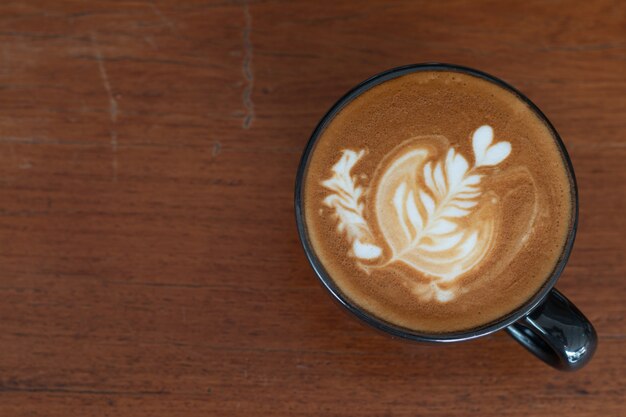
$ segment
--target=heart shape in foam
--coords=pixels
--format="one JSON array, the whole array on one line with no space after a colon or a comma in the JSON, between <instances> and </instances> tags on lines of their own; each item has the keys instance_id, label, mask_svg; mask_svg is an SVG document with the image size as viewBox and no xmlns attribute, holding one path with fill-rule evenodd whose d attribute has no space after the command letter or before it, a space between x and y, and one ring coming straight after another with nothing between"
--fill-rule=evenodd
<instances>
[{"instance_id":1,"label":"heart shape in foam","mask_svg":"<svg viewBox=\"0 0 626 417\"><path fill-rule=\"evenodd\" d=\"M507 158L511 152L512 148L510 142L502 142L492 145L491 144L493 140L493 129L487 125L483 125L475 131L472 137L472 144L475 157L475 167L486 166L493 166L497 165Z\"/></svg>"}]
</instances>

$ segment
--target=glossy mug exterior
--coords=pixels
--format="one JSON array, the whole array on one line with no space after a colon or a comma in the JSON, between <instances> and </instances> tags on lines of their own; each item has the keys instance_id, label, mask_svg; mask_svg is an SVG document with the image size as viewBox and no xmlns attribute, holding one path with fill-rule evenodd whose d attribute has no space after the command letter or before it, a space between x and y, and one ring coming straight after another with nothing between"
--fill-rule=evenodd
<instances>
[{"instance_id":1,"label":"glossy mug exterior","mask_svg":"<svg viewBox=\"0 0 626 417\"><path fill-rule=\"evenodd\" d=\"M564 145L555 129L543 113L525 96L508 84L488 74L468 68L449 64L428 63L398 67L379 74L363 82L347 93L329 110L316 127L304 151L296 177L295 203L296 221L301 241L308 259L322 284L339 303L362 321L393 336L416 341L441 343L471 340L504 329L528 350L548 364L562 371L573 371L581 368L591 359L597 347L597 336L592 324L565 296L553 288L566 264L573 246L578 220L578 192L572 164ZM317 139L330 121L345 105L364 92L381 83L409 73L422 70L456 71L485 79L513 93L528 105L551 130L563 155L572 183L572 191L574 198L574 219L562 255L551 276L539 292L518 309L494 322L472 330L441 334L427 334L396 326L375 317L354 304L342 294L317 257L309 240L303 212L303 183L309 159Z\"/></svg>"}]
</instances>

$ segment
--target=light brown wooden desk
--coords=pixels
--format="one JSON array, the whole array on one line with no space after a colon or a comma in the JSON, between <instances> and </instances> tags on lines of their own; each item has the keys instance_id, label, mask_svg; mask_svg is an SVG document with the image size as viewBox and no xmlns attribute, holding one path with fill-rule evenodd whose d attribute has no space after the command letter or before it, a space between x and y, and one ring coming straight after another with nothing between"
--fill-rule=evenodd
<instances>
[{"instance_id":1,"label":"light brown wooden desk","mask_svg":"<svg viewBox=\"0 0 626 417\"><path fill-rule=\"evenodd\" d=\"M404 1L255 2L203 1L7 1L0 3L0 416L426 416L625 416L626 387L626 3L617 1L544 2ZM394 66L425 61L449 62L478 68L512 83L540 106L561 133L575 165L580 191L580 228L571 261L558 285L593 321L601 338L597 355L587 368L576 374L560 374L536 360L502 332L475 342L442 347L398 342L376 334L342 313L320 287L299 246L292 205L294 177L301 152L316 122L343 92L371 75Z\"/></svg>"}]
</instances>

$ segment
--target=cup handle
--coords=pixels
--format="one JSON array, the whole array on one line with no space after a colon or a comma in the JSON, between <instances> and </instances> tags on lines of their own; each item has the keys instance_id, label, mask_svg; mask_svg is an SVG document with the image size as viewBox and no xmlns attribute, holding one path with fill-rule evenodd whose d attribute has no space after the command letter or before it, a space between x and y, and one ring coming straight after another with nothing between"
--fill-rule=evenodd
<instances>
[{"instance_id":1,"label":"cup handle","mask_svg":"<svg viewBox=\"0 0 626 417\"><path fill-rule=\"evenodd\" d=\"M580 369L592 358L597 346L597 336L594 328L588 319L563 295L555 289L552 289L542 303L522 318L506 328L508 333L529 351L552 367L562 371L574 371Z\"/></svg>"}]
</instances>

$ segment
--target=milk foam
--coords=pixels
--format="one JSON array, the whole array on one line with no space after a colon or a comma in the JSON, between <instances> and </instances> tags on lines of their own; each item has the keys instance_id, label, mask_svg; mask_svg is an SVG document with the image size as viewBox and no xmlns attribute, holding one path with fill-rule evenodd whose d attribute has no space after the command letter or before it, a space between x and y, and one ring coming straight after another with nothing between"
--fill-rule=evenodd
<instances>
[{"instance_id":1,"label":"milk foam","mask_svg":"<svg viewBox=\"0 0 626 417\"><path fill-rule=\"evenodd\" d=\"M473 164L451 146L442 159L433 154L434 143L429 143L428 137L408 141L399 145L399 150L388 165L382 160L376 170L384 173L375 184L375 213L382 239L375 239L368 221L363 217L364 203L362 197L367 190L357 184L357 177L351 174L354 166L366 154L366 150L343 150L340 159L332 168L332 176L321 184L332 192L325 198L324 203L333 209L337 219L337 232L343 235L352 245L349 255L355 258L358 265L365 270L387 268L398 262L405 264L421 275L430 279L427 285L421 284L414 292L418 298L447 302L455 298L461 287L451 285L462 275L476 266L487 254L496 233L494 210L484 210L484 205L493 205L493 201L481 199L486 190L481 185L482 178L490 174L490 168L499 165L512 153L511 143L504 141L493 144L493 128L484 124L472 134ZM388 256L384 257L382 247L387 248Z\"/></svg>"}]
</instances>

